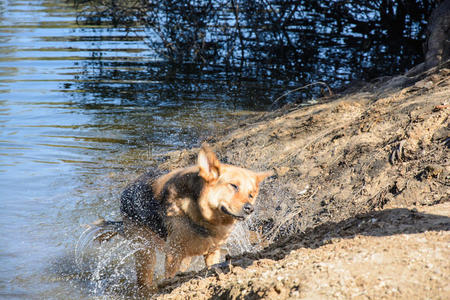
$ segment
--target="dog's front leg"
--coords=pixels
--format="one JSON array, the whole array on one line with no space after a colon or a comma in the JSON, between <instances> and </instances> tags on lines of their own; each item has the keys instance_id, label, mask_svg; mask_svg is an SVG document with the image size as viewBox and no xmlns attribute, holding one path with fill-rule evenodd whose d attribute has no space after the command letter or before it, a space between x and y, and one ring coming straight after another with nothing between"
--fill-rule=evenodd
<instances>
[{"instance_id":1,"label":"dog's front leg","mask_svg":"<svg viewBox=\"0 0 450 300\"><path fill-rule=\"evenodd\" d=\"M206 266L209 267L215 264L219 263L220 257L220 249L218 249L212 252L208 253L205 255L204 256Z\"/></svg>"},{"instance_id":2,"label":"dog's front leg","mask_svg":"<svg viewBox=\"0 0 450 300\"><path fill-rule=\"evenodd\" d=\"M186 257L182 260L180 268L180 272L186 272L190 265L192 258L193 257Z\"/></svg>"}]
</instances>

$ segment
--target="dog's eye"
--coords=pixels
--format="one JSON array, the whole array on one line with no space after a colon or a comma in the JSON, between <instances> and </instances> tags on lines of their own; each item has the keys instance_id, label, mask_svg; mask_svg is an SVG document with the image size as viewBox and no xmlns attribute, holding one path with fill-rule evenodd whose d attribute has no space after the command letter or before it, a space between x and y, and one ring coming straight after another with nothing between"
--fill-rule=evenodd
<instances>
[{"instance_id":1,"label":"dog's eye","mask_svg":"<svg viewBox=\"0 0 450 300\"><path fill-rule=\"evenodd\" d=\"M239 187L237 185L230 183L230 186L236 191L234 192L238 192L239 191Z\"/></svg>"},{"instance_id":2,"label":"dog's eye","mask_svg":"<svg viewBox=\"0 0 450 300\"><path fill-rule=\"evenodd\" d=\"M254 198L254 195L253 194L249 194L249 198L252 199Z\"/></svg>"}]
</instances>

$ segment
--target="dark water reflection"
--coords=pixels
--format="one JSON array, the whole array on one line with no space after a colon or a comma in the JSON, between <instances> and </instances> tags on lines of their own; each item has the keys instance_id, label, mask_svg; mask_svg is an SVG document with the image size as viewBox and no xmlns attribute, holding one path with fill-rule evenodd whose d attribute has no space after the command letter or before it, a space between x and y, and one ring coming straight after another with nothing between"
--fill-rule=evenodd
<instances>
[{"instance_id":1,"label":"dark water reflection","mask_svg":"<svg viewBox=\"0 0 450 300\"><path fill-rule=\"evenodd\" d=\"M204 70L200 73L194 66L186 66L177 67L166 65L161 62L122 62L97 60L88 62L90 68L82 77L90 79L74 83L77 92L71 94L82 108L88 111L93 110L100 110L105 113L97 115L99 124L111 123L122 125L127 134L129 141L138 145L146 144L157 145L165 141L171 141L166 147L177 147L184 146L179 142L191 141L197 137L208 133L209 126L215 122L223 123L230 117L230 113L245 110L260 110L268 107L273 89L260 84L238 78L232 83L226 75L222 77L220 73L205 74ZM138 126L138 136L133 130Z\"/></svg>"},{"instance_id":2,"label":"dark water reflection","mask_svg":"<svg viewBox=\"0 0 450 300\"><path fill-rule=\"evenodd\" d=\"M119 192L128 181L152 162L153 155L174 149L195 145L201 137L210 134L214 129L228 124L248 111L260 110L266 107L272 93L268 86L237 77L231 82L223 77L197 73L194 66L169 67L156 58L137 35L128 35L119 29L91 26L79 27L75 22L77 14L72 6L56 0L0 0L0 266L0 298L44 299L48 298L67 299L89 298L103 293L74 266L74 248L84 228L79 225L89 223L101 216L117 220Z\"/></svg>"},{"instance_id":3,"label":"dark water reflection","mask_svg":"<svg viewBox=\"0 0 450 300\"><path fill-rule=\"evenodd\" d=\"M327 82L334 89L355 80L370 80L377 77L401 73L424 60L423 45L428 20L432 10L439 1L432 0L404 1L346 1L342 0L322 1L290 0L251 0L247 1L227 0L189 0L139 1L132 4L127 1L72 0L80 5L79 21L86 24L112 24L126 28L133 34L149 33L144 37L150 49L176 64L195 62L199 68L233 78L241 76L253 78L259 83L266 82L275 90L281 82L286 88L293 85L302 86L317 81ZM307 99L320 92L316 89L308 89L296 94L301 96L295 100ZM136 24L142 26L136 31Z\"/></svg>"}]
</instances>

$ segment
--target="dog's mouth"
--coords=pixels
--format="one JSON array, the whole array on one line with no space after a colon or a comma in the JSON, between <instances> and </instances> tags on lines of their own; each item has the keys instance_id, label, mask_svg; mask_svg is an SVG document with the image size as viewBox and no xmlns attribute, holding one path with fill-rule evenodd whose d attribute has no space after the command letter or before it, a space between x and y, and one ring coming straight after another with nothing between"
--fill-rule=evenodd
<instances>
[{"instance_id":1,"label":"dog's mouth","mask_svg":"<svg viewBox=\"0 0 450 300\"><path fill-rule=\"evenodd\" d=\"M229 215L238 220L244 220L246 216L236 215L229 211L226 207L222 205L221 207L221 211L226 214Z\"/></svg>"}]
</instances>

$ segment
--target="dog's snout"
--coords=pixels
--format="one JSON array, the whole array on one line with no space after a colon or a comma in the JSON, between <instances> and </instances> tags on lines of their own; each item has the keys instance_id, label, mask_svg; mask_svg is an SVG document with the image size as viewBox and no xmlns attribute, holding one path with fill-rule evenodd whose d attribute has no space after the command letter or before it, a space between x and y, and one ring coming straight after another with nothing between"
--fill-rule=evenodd
<instances>
[{"instance_id":1,"label":"dog's snout","mask_svg":"<svg viewBox=\"0 0 450 300\"><path fill-rule=\"evenodd\" d=\"M254 210L254 208L252 204L248 203L246 203L243 207L243 209L244 213L249 214L251 214Z\"/></svg>"}]
</instances>

